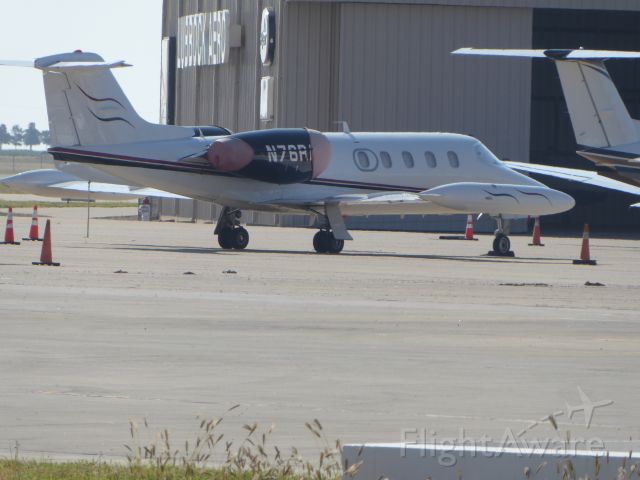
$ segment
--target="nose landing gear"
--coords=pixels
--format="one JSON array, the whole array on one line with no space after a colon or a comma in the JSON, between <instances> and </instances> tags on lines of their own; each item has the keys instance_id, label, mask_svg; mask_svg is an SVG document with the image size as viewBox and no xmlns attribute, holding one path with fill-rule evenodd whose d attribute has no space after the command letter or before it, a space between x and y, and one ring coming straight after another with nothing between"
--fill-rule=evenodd
<instances>
[{"instance_id":1,"label":"nose landing gear","mask_svg":"<svg viewBox=\"0 0 640 480\"><path fill-rule=\"evenodd\" d=\"M505 231L504 224L506 223L500 215L496 219L497 224L497 228L495 232L495 237L493 241L493 250L488 252L488 255L492 256L509 257L513 257L515 256L514 252L510 250L511 244L509 237L504 233Z\"/></svg>"}]
</instances>

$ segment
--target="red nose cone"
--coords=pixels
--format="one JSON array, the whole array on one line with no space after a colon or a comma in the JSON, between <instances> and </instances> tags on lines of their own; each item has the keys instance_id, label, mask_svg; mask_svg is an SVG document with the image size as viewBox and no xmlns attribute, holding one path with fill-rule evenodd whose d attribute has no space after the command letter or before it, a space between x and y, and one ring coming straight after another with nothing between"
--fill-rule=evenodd
<instances>
[{"instance_id":1,"label":"red nose cone","mask_svg":"<svg viewBox=\"0 0 640 480\"><path fill-rule=\"evenodd\" d=\"M309 130L310 141L313 151L313 171L312 178L315 178L325 171L331 161L331 146L327 138L321 133L313 130Z\"/></svg>"},{"instance_id":2,"label":"red nose cone","mask_svg":"<svg viewBox=\"0 0 640 480\"><path fill-rule=\"evenodd\" d=\"M215 169L223 171L237 171L247 166L252 160L254 156L254 151L247 143L239 139L230 137L226 137L215 141L209 146L207 157L209 162Z\"/></svg>"}]
</instances>

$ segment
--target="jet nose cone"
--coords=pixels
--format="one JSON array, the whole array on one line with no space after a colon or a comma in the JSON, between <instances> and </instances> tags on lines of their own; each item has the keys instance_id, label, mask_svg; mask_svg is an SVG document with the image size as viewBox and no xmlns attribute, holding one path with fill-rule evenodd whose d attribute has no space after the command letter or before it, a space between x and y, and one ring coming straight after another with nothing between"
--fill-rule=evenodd
<instances>
[{"instance_id":1,"label":"jet nose cone","mask_svg":"<svg viewBox=\"0 0 640 480\"><path fill-rule=\"evenodd\" d=\"M575 202L574 198L564 192L556 191L557 202L559 207L563 209L560 211L567 211L571 209L575 206Z\"/></svg>"}]
</instances>

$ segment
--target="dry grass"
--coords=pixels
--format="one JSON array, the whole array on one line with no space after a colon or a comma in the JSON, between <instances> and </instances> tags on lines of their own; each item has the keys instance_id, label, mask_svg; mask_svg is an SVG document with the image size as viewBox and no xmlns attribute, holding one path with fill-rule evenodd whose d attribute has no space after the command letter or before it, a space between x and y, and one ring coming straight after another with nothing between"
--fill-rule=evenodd
<instances>
[{"instance_id":1,"label":"dry grass","mask_svg":"<svg viewBox=\"0 0 640 480\"><path fill-rule=\"evenodd\" d=\"M16 447L11 459L0 460L0 480L18 479L23 480L49 479L128 480L138 479L163 480L337 480L342 478L341 457L341 446L338 440L332 445L327 440L320 422L316 419L306 424L307 430L316 437L322 446L316 462L304 459L294 447L287 454L269 442L274 427L261 430L257 424L243 426L244 435L238 444L225 440L225 434L220 432L222 418L198 419L198 429L193 439L180 446L173 445L169 431L165 429L153 434L144 418L142 430L134 421L130 421L130 444L124 445L128 452L125 465L120 465L103 462L71 462L57 463L45 461L21 461ZM345 473L352 476L356 473L360 465L354 465ZM142 437L152 439L144 441Z\"/></svg>"},{"instance_id":2,"label":"dry grass","mask_svg":"<svg viewBox=\"0 0 640 480\"><path fill-rule=\"evenodd\" d=\"M210 419L198 419L199 427L194 439L177 448L171 444L169 431L164 429L151 441L144 444L139 440L141 436L137 424L131 421L130 425L131 445L125 445L128 451L127 459L130 469L143 471L150 468L156 472L159 478L172 479L175 472L181 472L188 478L201 478L211 471L210 466L214 459L218 466L215 472L223 478L279 479L322 480L331 480L341 478L343 473L341 465L341 444L337 440L333 445L328 442L320 422L316 420L305 423L309 432L316 437L322 446L316 462L304 459L295 447L285 453L276 446L270 444L273 426L266 429L260 429L257 423L244 425L245 436L237 445L230 441L226 441L224 433L220 433L220 425L223 421L223 417ZM352 475L357 472L359 465L353 465L345 474ZM149 432L148 423L144 420L144 431ZM238 407L234 406L227 413Z\"/></svg>"}]
</instances>

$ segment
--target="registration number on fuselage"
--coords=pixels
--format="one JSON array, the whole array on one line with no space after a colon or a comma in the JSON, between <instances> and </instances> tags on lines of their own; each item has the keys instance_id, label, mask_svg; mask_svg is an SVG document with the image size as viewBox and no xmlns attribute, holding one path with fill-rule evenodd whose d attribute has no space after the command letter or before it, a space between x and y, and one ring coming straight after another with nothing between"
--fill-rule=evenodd
<instances>
[{"instance_id":1,"label":"registration number on fuselage","mask_svg":"<svg viewBox=\"0 0 640 480\"><path fill-rule=\"evenodd\" d=\"M271 163L298 162L307 163L311 162L311 145L295 144L280 144L278 145L265 145L266 148L268 161Z\"/></svg>"}]
</instances>

